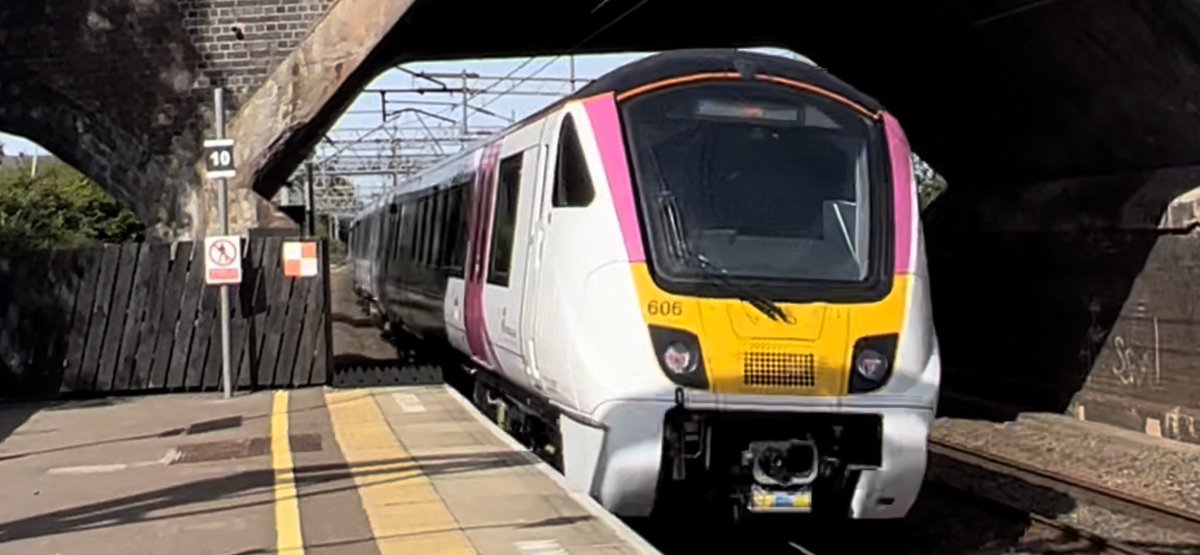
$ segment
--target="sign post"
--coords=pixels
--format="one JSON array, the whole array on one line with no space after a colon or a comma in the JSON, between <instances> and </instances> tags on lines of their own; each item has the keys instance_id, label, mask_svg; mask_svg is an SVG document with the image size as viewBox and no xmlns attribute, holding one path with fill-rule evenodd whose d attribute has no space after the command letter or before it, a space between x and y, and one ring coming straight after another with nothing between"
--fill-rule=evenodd
<instances>
[{"instance_id":1,"label":"sign post","mask_svg":"<svg viewBox=\"0 0 1200 555\"><path fill-rule=\"evenodd\" d=\"M206 173L209 178L219 180L218 208L221 225L221 236L206 237L205 244L206 284L219 284L222 361L222 376L224 396L227 400L232 397L230 358L230 325L228 284L242 282L240 237L229 235L228 214L228 184L227 179L236 175L234 160L234 140L225 138L225 122L223 90L220 86L214 92L216 139L203 142Z\"/></svg>"}]
</instances>

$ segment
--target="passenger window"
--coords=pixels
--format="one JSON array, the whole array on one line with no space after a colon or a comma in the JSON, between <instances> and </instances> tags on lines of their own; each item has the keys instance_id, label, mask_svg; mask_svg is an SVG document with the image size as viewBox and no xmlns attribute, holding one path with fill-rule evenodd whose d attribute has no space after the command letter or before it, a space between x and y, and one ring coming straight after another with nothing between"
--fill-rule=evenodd
<instances>
[{"instance_id":1,"label":"passenger window","mask_svg":"<svg viewBox=\"0 0 1200 555\"><path fill-rule=\"evenodd\" d=\"M443 239L442 235L441 214L443 210L443 195L441 191L437 191L432 195L431 218L431 239L427 254L430 266L436 268L440 267L440 259L439 244Z\"/></svg>"},{"instance_id":2,"label":"passenger window","mask_svg":"<svg viewBox=\"0 0 1200 555\"><path fill-rule=\"evenodd\" d=\"M388 239L393 242L390 257L392 259L400 258L401 254L401 242L398 240L401 234L404 211L404 207L402 204L397 207L397 211L388 218L392 221L381 220L381 231L380 235L386 235L390 232Z\"/></svg>"},{"instance_id":3,"label":"passenger window","mask_svg":"<svg viewBox=\"0 0 1200 555\"><path fill-rule=\"evenodd\" d=\"M443 248L443 266L452 269L454 265L453 258L454 251L457 247L458 237L458 220L462 208L459 201L460 195L460 191L453 188L447 191L447 197L449 204L448 212L444 220L445 234L446 239Z\"/></svg>"},{"instance_id":4,"label":"passenger window","mask_svg":"<svg viewBox=\"0 0 1200 555\"><path fill-rule=\"evenodd\" d=\"M417 229L416 206L415 201L411 201L403 206L402 215L403 226L401 228L399 243L405 258L410 259L415 256L415 236Z\"/></svg>"},{"instance_id":5,"label":"passenger window","mask_svg":"<svg viewBox=\"0 0 1200 555\"><path fill-rule=\"evenodd\" d=\"M594 197L594 188L592 183L572 116L568 114L565 119L560 133L554 189L551 202L554 207L584 207L589 205Z\"/></svg>"},{"instance_id":6,"label":"passenger window","mask_svg":"<svg viewBox=\"0 0 1200 555\"><path fill-rule=\"evenodd\" d=\"M426 196L421 198L419 215L421 224L420 241L418 245L418 259L423 266L428 266L428 259L427 255L431 232L430 219L430 205L431 197Z\"/></svg>"},{"instance_id":7,"label":"passenger window","mask_svg":"<svg viewBox=\"0 0 1200 555\"><path fill-rule=\"evenodd\" d=\"M491 249L491 258L488 271L487 282L508 287L516 220L517 204L523 157L525 153L521 152L502 160L499 167L499 177Z\"/></svg>"},{"instance_id":8,"label":"passenger window","mask_svg":"<svg viewBox=\"0 0 1200 555\"><path fill-rule=\"evenodd\" d=\"M468 197L471 180L475 177L472 176L457 186L458 195L455 221L454 244L451 265L452 275L463 278L466 256L466 246L469 233L468 225L468 212L470 205Z\"/></svg>"},{"instance_id":9,"label":"passenger window","mask_svg":"<svg viewBox=\"0 0 1200 555\"><path fill-rule=\"evenodd\" d=\"M420 247L420 261L426 267L430 266L430 259L429 255L432 242L432 233L433 229L432 222L432 210L433 196L425 196L421 202L421 208L422 230Z\"/></svg>"}]
</instances>

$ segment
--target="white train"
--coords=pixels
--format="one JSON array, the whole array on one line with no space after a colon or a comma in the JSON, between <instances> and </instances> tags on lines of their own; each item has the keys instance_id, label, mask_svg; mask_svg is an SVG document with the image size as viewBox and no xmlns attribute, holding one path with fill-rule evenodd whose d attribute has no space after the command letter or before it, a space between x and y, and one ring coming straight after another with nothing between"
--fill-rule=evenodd
<instances>
[{"instance_id":1,"label":"white train","mask_svg":"<svg viewBox=\"0 0 1200 555\"><path fill-rule=\"evenodd\" d=\"M940 366L909 147L899 123L875 101L812 64L736 50L683 50L654 55L614 70L574 94L403 183L356 217L349 235L357 292L383 321L430 347L459 355L474 384L476 402L507 424L533 433L550 445L568 482L621 516L646 516L665 498L698 493L729 499L740 512L813 512L860 519L904 517L920 491L940 381Z\"/></svg>"}]
</instances>

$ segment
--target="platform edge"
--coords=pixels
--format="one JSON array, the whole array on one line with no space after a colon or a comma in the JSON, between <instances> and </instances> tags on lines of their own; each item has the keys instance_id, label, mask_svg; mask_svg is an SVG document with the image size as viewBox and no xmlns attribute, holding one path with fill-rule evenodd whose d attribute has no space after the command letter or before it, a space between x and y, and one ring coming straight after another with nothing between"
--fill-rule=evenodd
<instances>
[{"instance_id":1,"label":"platform edge","mask_svg":"<svg viewBox=\"0 0 1200 555\"><path fill-rule=\"evenodd\" d=\"M662 553L601 505L595 499L571 489L563 476L548 464L502 430L497 425L480 414L475 406L460 393L448 385L441 385L470 415L490 432L513 450L528 460L530 464L554 481L562 491L578 503L590 514L608 525L620 539L625 541L645 555L662 555Z\"/></svg>"}]
</instances>

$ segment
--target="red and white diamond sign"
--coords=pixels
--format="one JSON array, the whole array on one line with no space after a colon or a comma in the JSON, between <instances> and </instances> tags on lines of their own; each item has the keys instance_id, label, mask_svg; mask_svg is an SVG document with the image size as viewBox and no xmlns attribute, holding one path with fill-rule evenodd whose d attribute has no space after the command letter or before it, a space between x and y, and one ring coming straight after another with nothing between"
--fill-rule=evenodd
<instances>
[{"instance_id":1,"label":"red and white diamond sign","mask_svg":"<svg viewBox=\"0 0 1200 555\"><path fill-rule=\"evenodd\" d=\"M317 242L284 242L283 247L283 263L285 277L313 277L318 275Z\"/></svg>"}]
</instances>

